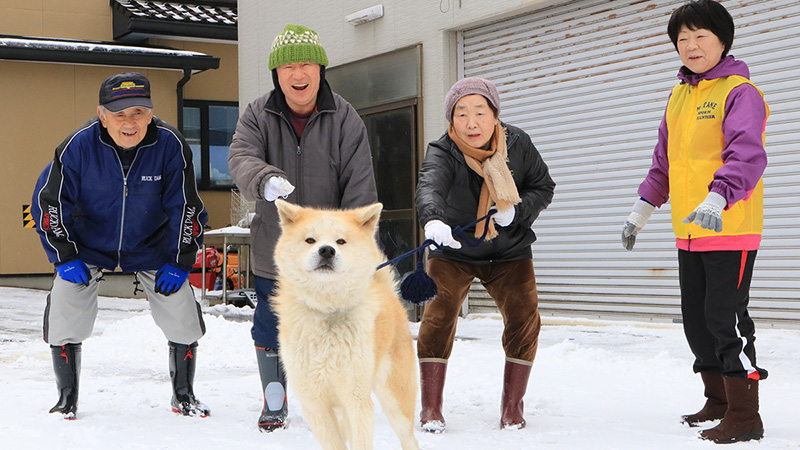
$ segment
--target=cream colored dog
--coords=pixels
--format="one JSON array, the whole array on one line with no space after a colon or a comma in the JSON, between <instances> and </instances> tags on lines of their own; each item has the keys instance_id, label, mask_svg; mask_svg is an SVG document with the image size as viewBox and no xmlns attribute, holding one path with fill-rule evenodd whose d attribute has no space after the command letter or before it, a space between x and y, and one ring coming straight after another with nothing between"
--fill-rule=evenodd
<instances>
[{"instance_id":1,"label":"cream colored dog","mask_svg":"<svg viewBox=\"0 0 800 450\"><path fill-rule=\"evenodd\" d=\"M418 390L417 365L406 313L397 296L395 279L389 266L376 271L375 267L385 260L374 239L382 205L377 204L353 210L331 211L300 207L278 199L275 203L279 213L282 229L275 253L279 276L274 305L279 321L278 326L280 349L288 384L300 402L304 416L323 449L345 450L348 442L352 450L373 449L374 408L371 393L375 393L404 450L420 449L414 434L414 409Z\"/></svg>"}]
</instances>

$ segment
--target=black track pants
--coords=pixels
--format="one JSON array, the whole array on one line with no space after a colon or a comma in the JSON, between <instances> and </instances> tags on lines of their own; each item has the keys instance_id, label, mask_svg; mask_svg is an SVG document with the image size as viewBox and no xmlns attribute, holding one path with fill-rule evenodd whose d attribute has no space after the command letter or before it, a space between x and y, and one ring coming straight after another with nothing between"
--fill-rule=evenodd
<instances>
[{"instance_id":1,"label":"black track pants","mask_svg":"<svg viewBox=\"0 0 800 450\"><path fill-rule=\"evenodd\" d=\"M760 372L764 378L767 373L756 367L755 332L754 324L748 313L749 291L757 251L727 251L693 252L679 250L679 271L681 294L681 304L684 331L689 345L695 357L693 368L695 372L718 372L728 376L743 377L747 376L758 377L753 372Z\"/></svg>"}]
</instances>

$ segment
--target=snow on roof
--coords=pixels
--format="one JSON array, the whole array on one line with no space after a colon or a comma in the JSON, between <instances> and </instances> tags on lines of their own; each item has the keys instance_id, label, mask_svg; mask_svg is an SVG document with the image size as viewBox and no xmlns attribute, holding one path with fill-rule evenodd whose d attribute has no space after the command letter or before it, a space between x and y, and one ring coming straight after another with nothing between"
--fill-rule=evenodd
<instances>
[{"instance_id":1,"label":"snow on roof","mask_svg":"<svg viewBox=\"0 0 800 450\"><path fill-rule=\"evenodd\" d=\"M64 50L90 52L104 52L129 54L152 55L187 57L198 57L209 56L203 53L181 50L108 44L92 42L61 40L53 39L4 37L0 37L0 47L5 47L24 48L46 50Z\"/></svg>"}]
</instances>

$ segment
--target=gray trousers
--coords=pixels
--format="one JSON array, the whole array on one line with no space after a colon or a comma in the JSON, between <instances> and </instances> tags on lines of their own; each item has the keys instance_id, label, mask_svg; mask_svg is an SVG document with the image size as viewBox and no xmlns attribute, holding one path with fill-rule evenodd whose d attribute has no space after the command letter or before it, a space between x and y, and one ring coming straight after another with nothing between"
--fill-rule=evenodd
<instances>
[{"instance_id":1,"label":"gray trousers","mask_svg":"<svg viewBox=\"0 0 800 450\"><path fill-rule=\"evenodd\" d=\"M58 346L70 343L79 343L91 336L98 309L98 280L101 276L100 268L88 264L92 276L88 287L63 280L56 272L54 283L48 298L44 316L44 340L51 345ZM153 319L168 340L180 344L190 345L204 335L205 329L200 306L196 300L190 284L186 281L176 293L166 296L155 292L155 271L136 272L136 277L143 287L148 299Z\"/></svg>"}]
</instances>

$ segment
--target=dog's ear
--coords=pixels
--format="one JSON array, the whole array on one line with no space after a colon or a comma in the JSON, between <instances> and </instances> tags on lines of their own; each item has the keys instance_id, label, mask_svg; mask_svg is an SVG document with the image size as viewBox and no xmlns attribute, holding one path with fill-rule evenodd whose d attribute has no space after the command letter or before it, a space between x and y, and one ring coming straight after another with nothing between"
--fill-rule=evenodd
<instances>
[{"instance_id":1,"label":"dog's ear","mask_svg":"<svg viewBox=\"0 0 800 450\"><path fill-rule=\"evenodd\" d=\"M283 226L292 224L298 219L302 212L303 208L297 205L292 204L286 201L279 198L274 202L278 212L280 220L280 224Z\"/></svg>"},{"instance_id":2,"label":"dog's ear","mask_svg":"<svg viewBox=\"0 0 800 450\"><path fill-rule=\"evenodd\" d=\"M354 210L355 218L362 227L374 232L378 224L383 205L380 203L374 203L374 204L359 208Z\"/></svg>"}]
</instances>

